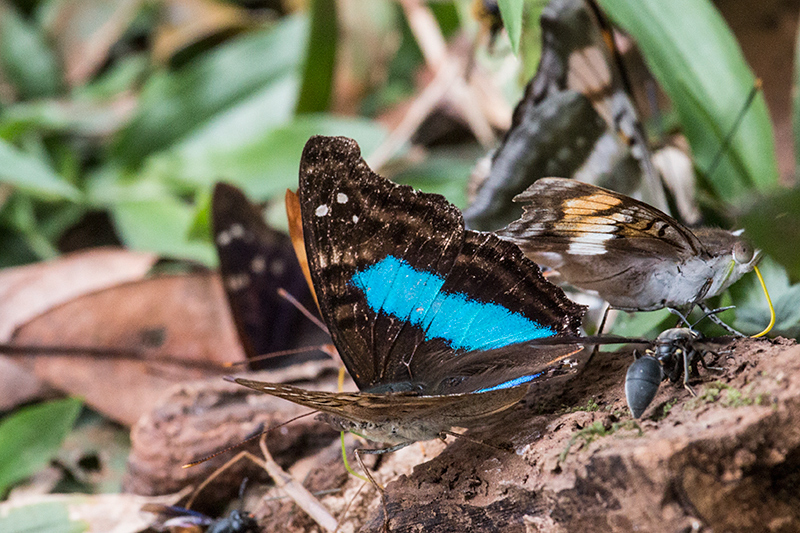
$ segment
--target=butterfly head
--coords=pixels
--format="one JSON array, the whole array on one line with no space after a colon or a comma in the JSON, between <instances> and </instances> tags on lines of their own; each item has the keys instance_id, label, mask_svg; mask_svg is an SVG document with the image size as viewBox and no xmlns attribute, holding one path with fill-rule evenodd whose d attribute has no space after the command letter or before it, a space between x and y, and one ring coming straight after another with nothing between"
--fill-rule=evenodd
<instances>
[{"instance_id":1,"label":"butterfly head","mask_svg":"<svg viewBox=\"0 0 800 533\"><path fill-rule=\"evenodd\" d=\"M741 230L733 231L711 228L705 228L694 231L711 257L710 259L717 267L706 296L710 297L720 293L739 279L746 273L752 271L754 267L760 260L762 255L761 251L754 248L743 236Z\"/></svg>"}]
</instances>

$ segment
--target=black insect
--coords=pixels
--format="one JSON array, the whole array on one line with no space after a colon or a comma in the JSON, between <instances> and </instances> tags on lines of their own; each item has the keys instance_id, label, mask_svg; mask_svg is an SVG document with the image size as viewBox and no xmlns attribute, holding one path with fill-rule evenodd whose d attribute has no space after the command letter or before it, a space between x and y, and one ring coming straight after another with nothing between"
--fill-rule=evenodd
<instances>
[{"instance_id":1,"label":"black insect","mask_svg":"<svg viewBox=\"0 0 800 533\"><path fill-rule=\"evenodd\" d=\"M690 328L671 328L658 335L652 349L647 349L643 356L634 351L636 359L628 369L625 382L625 393L628 404L634 418L639 418L647 408L657 393L660 383L667 379L676 384L683 374L683 386L693 395L697 395L689 384L690 378L699 376L698 365L702 365L704 369L721 370L720 368L707 366L704 358L709 352L701 347L702 335Z\"/></svg>"},{"instance_id":2,"label":"black insect","mask_svg":"<svg viewBox=\"0 0 800 533\"><path fill-rule=\"evenodd\" d=\"M162 521L152 527L158 531L173 532L178 531L182 532L229 533L255 533L259 531L257 522L251 514L240 510L233 510L226 517L214 519L202 513L176 506L170 506L155 504L147 504L142 507L142 510L160 515Z\"/></svg>"}]
</instances>

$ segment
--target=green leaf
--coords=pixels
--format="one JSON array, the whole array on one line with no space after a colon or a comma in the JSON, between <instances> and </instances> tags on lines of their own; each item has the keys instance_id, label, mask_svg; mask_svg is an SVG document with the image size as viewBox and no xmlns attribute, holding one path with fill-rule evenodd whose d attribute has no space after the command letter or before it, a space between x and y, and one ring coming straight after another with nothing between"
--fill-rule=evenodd
<instances>
[{"instance_id":1,"label":"green leaf","mask_svg":"<svg viewBox=\"0 0 800 533\"><path fill-rule=\"evenodd\" d=\"M746 113L728 148L722 150L723 140L733 128L738 115L744 108L755 81L734 37L718 12L708 0L598 0L613 21L635 38L651 70L670 98L677 111L693 152L695 163L718 198L726 202L745 199L753 187L763 191L770 190L777 184L778 174L773 133L763 94L758 94ZM710 169L713 161L722 152L722 158L716 169Z\"/></svg>"},{"instance_id":2,"label":"green leaf","mask_svg":"<svg viewBox=\"0 0 800 533\"><path fill-rule=\"evenodd\" d=\"M155 180L175 179L191 183L200 187L210 187L215 181L224 180L242 187L248 195L257 200L264 200L277 195L282 195L286 188L293 188L297 186L299 162L303 147L312 135L342 135L354 138L358 141L365 155L371 153L385 137L385 131L376 123L362 119L341 118L324 115L305 115L288 124L272 128L249 141L230 145L220 144L213 147L211 143L201 142L193 143L152 159L144 169L145 176Z\"/></svg>"},{"instance_id":3,"label":"green leaf","mask_svg":"<svg viewBox=\"0 0 800 533\"><path fill-rule=\"evenodd\" d=\"M48 199L55 197L76 201L81 198L81 194L76 188L53 171L39 159L20 150L0 138L0 181L10 183L32 193Z\"/></svg>"},{"instance_id":4,"label":"green leaf","mask_svg":"<svg viewBox=\"0 0 800 533\"><path fill-rule=\"evenodd\" d=\"M89 530L90 526L86 521L70 520L69 505L65 502L46 502L12 508L6 516L0 516L0 531L7 533L34 533L38 532L57 533L82 533Z\"/></svg>"},{"instance_id":5,"label":"green leaf","mask_svg":"<svg viewBox=\"0 0 800 533\"><path fill-rule=\"evenodd\" d=\"M188 134L220 113L289 74L296 72L302 60L304 51L298 44L305 42L307 25L303 17L291 17L283 20L273 28L240 37L216 48L175 72L158 72L151 77L142 93L136 115L127 128L121 132L115 144L115 154L128 164L135 163L154 151L165 148Z\"/></svg>"},{"instance_id":6,"label":"green leaf","mask_svg":"<svg viewBox=\"0 0 800 533\"><path fill-rule=\"evenodd\" d=\"M195 211L192 206L171 196L167 196L157 200L127 201L117 203L110 208L115 226L126 245L133 249L154 252L167 257L189 259L211 266L216 265L216 253L209 242L191 240L190 235Z\"/></svg>"},{"instance_id":7,"label":"green leaf","mask_svg":"<svg viewBox=\"0 0 800 533\"><path fill-rule=\"evenodd\" d=\"M308 51L303 73L303 80L296 110L297 114L317 113L329 110L332 91L338 34L336 0L311 0L311 19L307 47Z\"/></svg>"},{"instance_id":8,"label":"green leaf","mask_svg":"<svg viewBox=\"0 0 800 533\"><path fill-rule=\"evenodd\" d=\"M0 498L4 495L11 486L29 477L48 465L49 461L56 455L62 442L72 427L81 409L82 402L74 398L67 398L20 409L0 422Z\"/></svg>"},{"instance_id":9,"label":"green leaf","mask_svg":"<svg viewBox=\"0 0 800 533\"><path fill-rule=\"evenodd\" d=\"M678 318L666 309L662 309L658 311L629 313L620 312L611 329L611 333L621 336L628 337L654 337L663 330L674 326Z\"/></svg>"},{"instance_id":10,"label":"green leaf","mask_svg":"<svg viewBox=\"0 0 800 533\"><path fill-rule=\"evenodd\" d=\"M523 14L523 8L524 0L498 0L498 5L503 23L510 40L512 48L515 54L518 52L521 33Z\"/></svg>"},{"instance_id":11,"label":"green leaf","mask_svg":"<svg viewBox=\"0 0 800 533\"><path fill-rule=\"evenodd\" d=\"M391 175L391 179L397 183L406 184L426 192L441 194L459 208L464 208L468 204L466 196L467 183L474 167L474 162L480 155L476 153L470 157L465 154L441 150L431 152L424 161L400 172Z\"/></svg>"},{"instance_id":12,"label":"green leaf","mask_svg":"<svg viewBox=\"0 0 800 533\"><path fill-rule=\"evenodd\" d=\"M42 30L23 19L15 9L5 2L0 14L0 69L12 84L22 98L34 98L52 96L59 90L61 83L61 74L54 52L48 47Z\"/></svg>"},{"instance_id":13,"label":"green leaf","mask_svg":"<svg viewBox=\"0 0 800 533\"><path fill-rule=\"evenodd\" d=\"M740 220L745 229L746 234L753 244L786 268L790 275L796 280L800 279L800 214L800 188L796 188L787 190L782 190L771 195L756 200L747 210Z\"/></svg>"}]
</instances>

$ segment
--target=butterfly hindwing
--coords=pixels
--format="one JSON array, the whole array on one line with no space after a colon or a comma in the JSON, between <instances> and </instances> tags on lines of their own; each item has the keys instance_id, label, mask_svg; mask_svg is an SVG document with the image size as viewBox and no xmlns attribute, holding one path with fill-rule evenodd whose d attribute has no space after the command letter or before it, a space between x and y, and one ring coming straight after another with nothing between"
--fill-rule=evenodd
<instances>
[{"instance_id":1,"label":"butterfly hindwing","mask_svg":"<svg viewBox=\"0 0 800 533\"><path fill-rule=\"evenodd\" d=\"M283 288L309 309L313 309L314 304L288 236L267 226L257 208L251 204L237 187L219 182L215 187L212 202L213 231L220 262L220 269L226 293L238 332L246 354L250 357L287 349L296 345L300 329L307 321L293 305L278 295L278 289Z\"/></svg>"},{"instance_id":2,"label":"butterfly hindwing","mask_svg":"<svg viewBox=\"0 0 800 533\"><path fill-rule=\"evenodd\" d=\"M535 265L524 258L518 248L491 235L465 231L460 212L439 195L419 193L409 187L395 185L372 172L361 158L357 144L349 139L314 137L306 144L301 165L299 192L307 251L320 308L346 366L361 390L390 383L423 381L430 369L461 353L494 349L535 337L577 332L583 309L566 298L561 290L544 280Z\"/></svg>"}]
</instances>

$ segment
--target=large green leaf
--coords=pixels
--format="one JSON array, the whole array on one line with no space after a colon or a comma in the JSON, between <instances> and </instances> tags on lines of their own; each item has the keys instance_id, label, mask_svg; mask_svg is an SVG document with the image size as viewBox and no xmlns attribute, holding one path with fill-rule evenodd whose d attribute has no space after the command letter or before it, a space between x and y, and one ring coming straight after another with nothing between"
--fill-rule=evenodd
<instances>
[{"instance_id":1,"label":"large green leaf","mask_svg":"<svg viewBox=\"0 0 800 533\"><path fill-rule=\"evenodd\" d=\"M504 26L511 42L512 50L517 54L519 47L522 25L524 0L498 0L498 7L499 7Z\"/></svg>"},{"instance_id":2,"label":"large green leaf","mask_svg":"<svg viewBox=\"0 0 800 533\"><path fill-rule=\"evenodd\" d=\"M152 152L165 148L194 130L220 113L286 75L297 71L304 55L304 46L307 24L303 17L290 17L277 24L274 28L239 37L198 58L176 72L160 72L153 75L144 88L136 115L129 126L119 136L115 145L115 153L128 163L134 163Z\"/></svg>"},{"instance_id":3,"label":"large green leaf","mask_svg":"<svg viewBox=\"0 0 800 533\"><path fill-rule=\"evenodd\" d=\"M10 533L82 533L90 529L90 525L85 521L71 519L69 505L65 502L47 502L12 508L6 516L0 516L0 532Z\"/></svg>"},{"instance_id":4,"label":"large green leaf","mask_svg":"<svg viewBox=\"0 0 800 533\"><path fill-rule=\"evenodd\" d=\"M307 47L308 53L303 72L303 80L296 110L297 114L316 113L328 110L331 99L338 34L336 0L314 0L310 3L311 11L311 21Z\"/></svg>"},{"instance_id":5,"label":"large green leaf","mask_svg":"<svg viewBox=\"0 0 800 533\"><path fill-rule=\"evenodd\" d=\"M776 321L770 336L782 335L795 338L800 332L800 307L797 303L800 299L800 284L792 285L784 269L768 257L760 263L759 267L772 300L776 317ZM752 274L746 276L741 280L731 287L730 291L737 306L734 327L745 333L754 334L763 330L769 322L770 316L767 301L756 275Z\"/></svg>"},{"instance_id":6,"label":"large green leaf","mask_svg":"<svg viewBox=\"0 0 800 533\"><path fill-rule=\"evenodd\" d=\"M26 153L0 139L0 182L10 183L32 193L42 196L51 198L55 197L73 200L79 200L82 194L72 185L56 173L37 157Z\"/></svg>"},{"instance_id":7,"label":"large green leaf","mask_svg":"<svg viewBox=\"0 0 800 533\"><path fill-rule=\"evenodd\" d=\"M599 0L600 4L612 19L635 38L650 68L671 99L679 115L683 129L690 143L697 166L705 175L722 148L723 140L734 126L737 116L743 109L755 82L736 41L721 16L708 0ZM763 94L759 94L748 109L728 148L723 153L719 166L704 178L719 199L730 202L744 199L753 187L763 191L771 189L777 182L778 176L773 133Z\"/></svg>"},{"instance_id":8,"label":"large green leaf","mask_svg":"<svg viewBox=\"0 0 800 533\"><path fill-rule=\"evenodd\" d=\"M213 147L207 142L192 144L186 149L179 149L154 159L145 169L145 175L160 180L172 178L208 187L216 181L223 180L239 185L253 198L263 200L283 193L286 188L297 187L299 162L303 147L312 135L342 135L354 138L358 141L365 156L375 149L385 136L384 130L376 123L363 119L341 118L323 114L319 115L305 115L288 124L272 128L247 142Z\"/></svg>"},{"instance_id":9,"label":"large green leaf","mask_svg":"<svg viewBox=\"0 0 800 533\"><path fill-rule=\"evenodd\" d=\"M45 467L56 454L62 442L72 427L80 411L82 403L79 399L69 398L20 409L0 422L0 498L14 484L20 482Z\"/></svg>"},{"instance_id":10,"label":"large green leaf","mask_svg":"<svg viewBox=\"0 0 800 533\"><path fill-rule=\"evenodd\" d=\"M752 204L741 218L748 237L755 245L782 265L795 280L800 280L800 187L787 190L783 190L757 200Z\"/></svg>"},{"instance_id":11,"label":"large green leaf","mask_svg":"<svg viewBox=\"0 0 800 533\"><path fill-rule=\"evenodd\" d=\"M209 242L190 239L190 233L194 218L194 210L193 206L171 196L167 196L156 200L128 201L116 203L111 208L114 224L125 244L132 249L154 252L167 257L195 260L210 266L216 263L216 253Z\"/></svg>"}]
</instances>

